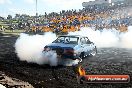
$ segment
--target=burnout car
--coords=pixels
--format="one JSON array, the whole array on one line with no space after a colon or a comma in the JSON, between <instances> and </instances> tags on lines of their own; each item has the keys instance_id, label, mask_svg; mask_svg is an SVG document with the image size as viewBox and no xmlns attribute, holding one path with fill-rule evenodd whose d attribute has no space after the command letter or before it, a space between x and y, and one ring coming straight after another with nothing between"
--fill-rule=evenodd
<instances>
[{"instance_id":1,"label":"burnout car","mask_svg":"<svg viewBox=\"0 0 132 88\"><path fill-rule=\"evenodd\" d=\"M57 56L57 58L61 59L62 62L64 62L69 59L70 59L70 62L77 60L80 62L86 57L90 55L91 56L95 56L97 52L97 50L95 44L88 39L88 37L76 35L64 35L60 36L54 41L50 44L45 46L44 49L44 51L51 51L51 50L56 52Z\"/></svg>"}]
</instances>

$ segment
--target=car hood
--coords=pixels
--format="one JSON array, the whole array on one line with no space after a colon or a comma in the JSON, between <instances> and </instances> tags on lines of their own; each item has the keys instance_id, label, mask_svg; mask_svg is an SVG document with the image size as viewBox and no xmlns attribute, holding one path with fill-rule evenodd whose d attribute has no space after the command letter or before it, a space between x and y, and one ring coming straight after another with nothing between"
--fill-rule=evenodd
<instances>
[{"instance_id":1,"label":"car hood","mask_svg":"<svg viewBox=\"0 0 132 88\"><path fill-rule=\"evenodd\" d=\"M73 48L77 45L75 44L71 44L59 43L52 43L46 46L52 48L57 48L61 47L62 48Z\"/></svg>"}]
</instances>

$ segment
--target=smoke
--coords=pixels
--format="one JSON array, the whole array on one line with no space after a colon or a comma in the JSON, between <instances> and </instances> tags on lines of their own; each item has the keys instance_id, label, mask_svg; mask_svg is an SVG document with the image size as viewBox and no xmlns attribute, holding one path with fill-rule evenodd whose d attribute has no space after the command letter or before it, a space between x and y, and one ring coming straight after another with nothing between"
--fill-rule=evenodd
<instances>
[{"instance_id":1,"label":"smoke","mask_svg":"<svg viewBox=\"0 0 132 88\"><path fill-rule=\"evenodd\" d=\"M15 44L15 48L17 55L20 59L20 60L30 62L36 63L41 65L42 64L51 64L49 65L54 66L58 65L59 61L58 61L56 52L52 51L46 52L42 52L44 48L46 45L51 43L56 39L56 35L52 33L46 33L43 35L30 35L22 33L18 39L17 39ZM74 32L70 32L69 35L77 35L86 36L93 42L94 42L98 49L99 48L108 48L112 47L119 48L124 48L131 49L132 47L132 26L130 26L129 28L128 26L128 31L124 33L120 33L120 32L114 29L110 29L96 30L96 31L92 28L81 28L81 30L79 31ZM73 63L76 64L79 62L77 61L61 61L63 62L67 62L62 64L66 64L70 62L71 66Z\"/></svg>"},{"instance_id":2,"label":"smoke","mask_svg":"<svg viewBox=\"0 0 132 88\"><path fill-rule=\"evenodd\" d=\"M78 60L62 60L57 58L57 55L55 51L43 51L45 46L51 43L56 39L56 35L52 33L47 33L44 35L30 35L22 33L21 35L20 33L20 37L16 40L15 47L15 48L17 55L21 61L25 61L39 64L40 65L45 64L49 64L51 66L57 66L58 64L66 66L71 66L76 64L80 61Z\"/></svg>"},{"instance_id":3,"label":"smoke","mask_svg":"<svg viewBox=\"0 0 132 88\"><path fill-rule=\"evenodd\" d=\"M121 33L115 29L110 29L96 30L95 32L95 30L91 28L88 28L84 27L86 28L81 28L81 31L71 32L70 31L69 35L76 35L87 36L91 41L95 43L95 45L99 48L106 48L110 47L121 48L132 48L132 34L131 36L132 32L132 26L129 26L128 29L128 31L124 33Z\"/></svg>"},{"instance_id":4,"label":"smoke","mask_svg":"<svg viewBox=\"0 0 132 88\"><path fill-rule=\"evenodd\" d=\"M17 40L15 44L15 48L17 55L20 59L20 60L24 61L31 62L39 64L49 64L53 66L56 66L57 64L56 56L57 58L57 56L55 52L46 52L42 53L43 50L46 45L50 43L56 39L56 35L52 33L47 33L44 35L30 35L22 33L21 35L20 33L20 37Z\"/></svg>"},{"instance_id":5,"label":"smoke","mask_svg":"<svg viewBox=\"0 0 132 88\"><path fill-rule=\"evenodd\" d=\"M121 43L121 47L124 48L132 48L132 38L131 40L132 36L132 26L129 26L128 28L128 32L124 33L121 34L121 41L120 39Z\"/></svg>"}]
</instances>

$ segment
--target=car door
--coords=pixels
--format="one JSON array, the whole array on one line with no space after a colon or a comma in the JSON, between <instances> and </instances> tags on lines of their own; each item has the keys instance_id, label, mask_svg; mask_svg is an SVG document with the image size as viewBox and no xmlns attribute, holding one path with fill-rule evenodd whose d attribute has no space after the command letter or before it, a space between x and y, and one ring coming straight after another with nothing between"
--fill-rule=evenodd
<instances>
[{"instance_id":1,"label":"car door","mask_svg":"<svg viewBox=\"0 0 132 88\"><path fill-rule=\"evenodd\" d=\"M88 55L87 54L87 50L88 48L87 43L85 37L82 37L80 40L82 52L84 52L84 56Z\"/></svg>"},{"instance_id":2,"label":"car door","mask_svg":"<svg viewBox=\"0 0 132 88\"><path fill-rule=\"evenodd\" d=\"M95 47L93 42L92 42L87 38L89 37L85 37L86 43L87 54L89 54L94 48Z\"/></svg>"}]
</instances>

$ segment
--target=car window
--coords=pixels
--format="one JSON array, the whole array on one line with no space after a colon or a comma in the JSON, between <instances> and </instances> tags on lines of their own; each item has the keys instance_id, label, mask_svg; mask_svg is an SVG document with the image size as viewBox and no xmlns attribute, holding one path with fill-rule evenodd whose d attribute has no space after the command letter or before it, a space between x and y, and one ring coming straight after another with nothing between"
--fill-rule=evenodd
<instances>
[{"instance_id":1,"label":"car window","mask_svg":"<svg viewBox=\"0 0 132 88\"><path fill-rule=\"evenodd\" d=\"M80 40L81 44L86 44L86 42L85 38L81 38Z\"/></svg>"},{"instance_id":2,"label":"car window","mask_svg":"<svg viewBox=\"0 0 132 88\"><path fill-rule=\"evenodd\" d=\"M59 37L52 43L60 43L73 44L78 44L78 41L79 37L71 37L67 36L69 37L65 36L61 36L63 37Z\"/></svg>"},{"instance_id":3,"label":"car window","mask_svg":"<svg viewBox=\"0 0 132 88\"><path fill-rule=\"evenodd\" d=\"M53 42L56 43L60 43L64 42L65 37L64 39L64 37L59 37Z\"/></svg>"},{"instance_id":4,"label":"car window","mask_svg":"<svg viewBox=\"0 0 132 88\"><path fill-rule=\"evenodd\" d=\"M70 37L65 37L65 43L69 43L70 41Z\"/></svg>"},{"instance_id":5,"label":"car window","mask_svg":"<svg viewBox=\"0 0 132 88\"><path fill-rule=\"evenodd\" d=\"M76 37L70 37L69 43L73 44L77 44L78 42L78 38Z\"/></svg>"},{"instance_id":6,"label":"car window","mask_svg":"<svg viewBox=\"0 0 132 88\"><path fill-rule=\"evenodd\" d=\"M89 43L87 44L91 43L89 39L86 37L85 36L86 42L87 43Z\"/></svg>"}]
</instances>

